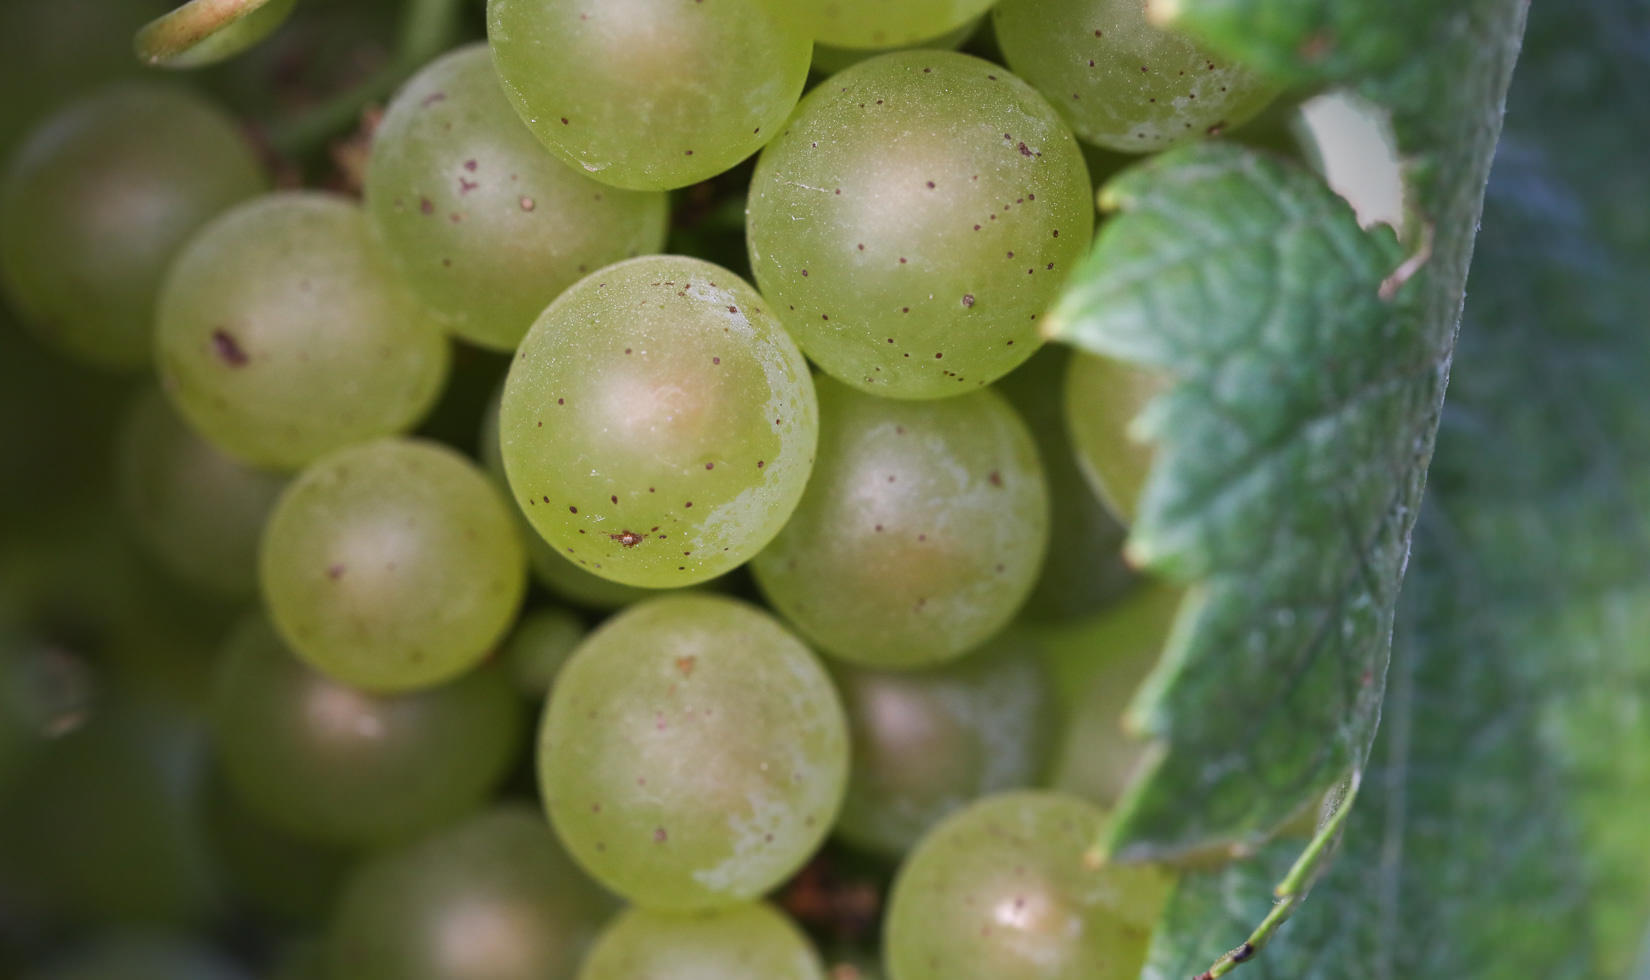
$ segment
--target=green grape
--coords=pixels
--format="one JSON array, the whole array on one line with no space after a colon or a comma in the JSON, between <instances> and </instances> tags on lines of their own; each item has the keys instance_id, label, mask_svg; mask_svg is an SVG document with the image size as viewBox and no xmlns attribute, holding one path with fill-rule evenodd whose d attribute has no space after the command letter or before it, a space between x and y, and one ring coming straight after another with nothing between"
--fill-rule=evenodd
<instances>
[{"instance_id":1,"label":"green grape","mask_svg":"<svg viewBox=\"0 0 1650 980\"><path fill-rule=\"evenodd\" d=\"M1031 435L1008 403L992 390L934 402L902 402L876 398L822 378L817 385L822 426L818 462L804 498L784 530L751 564L758 583L770 602L820 648L845 660L874 667L899 668L939 663L972 649L1008 623L1025 599L1037 576L1049 538L1047 490Z\"/></svg>"},{"instance_id":2,"label":"green grape","mask_svg":"<svg viewBox=\"0 0 1650 980\"><path fill-rule=\"evenodd\" d=\"M889 52L888 48L868 48L838 47L821 43L815 43L811 68L814 72L831 75L844 70L865 60ZM955 29L935 37L901 46L937 50L956 50L971 38L978 29L983 19L982 15L971 19Z\"/></svg>"},{"instance_id":3,"label":"green grape","mask_svg":"<svg viewBox=\"0 0 1650 980\"><path fill-rule=\"evenodd\" d=\"M353 980L571 980L584 951L615 904L581 873L557 842L541 815L525 807L507 806L482 812L409 848L384 854L359 868L348 881L329 926L325 954L331 976Z\"/></svg>"},{"instance_id":4,"label":"green grape","mask_svg":"<svg viewBox=\"0 0 1650 980\"><path fill-rule=\"evenodd\" d=\"M402 88L376 131L365 186L367 212L407 281L454 335L486 347L513 350L546 304L584 274L621 259L660 251L665 239L666 195L620 190L594 181L548 154L511 108L500 87L486 45L476 43L427 65Z\"/></svg>"},{"instance_id":5,"label":"green grape","mask_svg":"<svg viewBox=\"0 0 1650 980\"><path fill-rule=\"evenodd\" d=\"M362 209L343 198L312 192L278 192L233 209L199 231L172 265L160 298L156 359L164 387L185 418L220 450L253 465L295 469L329 451L410 427L430 407L444 382L448 361L447 340L377 250Z\"/></svg>"},{"instance_id":6,"label":"green grape","mask_svg":"<svg viewBox=\"0 0 1650 980\"><path fill-rule=\"evenodd\" d=\"M683 913L636 909L628 910L605 929L578 974L578 980L805 980L827 980L820 958L807 939L787 917L765 904L742 904L715 910Z\"/></svg>"},{"instance_id":7,"label":"green grape","mask_svg":"<svg viewBox=\"0 0 1650 980\"><path fill-rule=\"evenodd\" d=\"M1036 440L1050 490L1050 527L1059 529L1060 545L1049 549L1036 585L1021 614L1024 619L1043 621L1069 620L1094 613L1129 589L1135 579L1121 552L1126 531L1095 494L1076 461L1066 423L1064 389L1072 349L1055 345L1047 347L997 384L998 389L1022 415Z\"/></svg>"},{"instance_id":8,"label":"green grape","mask_svg":"<svg viewBox=\"0 0 1650 980\"><path fill-rule=\"evenodd\" d=\"M953 815L926 837L906 862L895 881L885 922L886 961L891 980L1132 980L1140 974L1151 933L1168 892L1169 878L1152 866L1088 866L1082 857L1102 831L1103 812L1075 798L1041 792L1014 792L987 798Z\"/></svg>"},{"instance_id":9,"label":"green grape","mask_svg":"<svg viewBox=\"0 0 1650 980\"><path fill-rule=\"evenodd\" d=\"M511 494L511 512L526 546L531 570L539 583L556 595L584 607L602 610L615 609L655 594L652 590L621 584L586 571L561 554L534 529L520 506ZM502 384L485 412L479 443L479 455L490 477L509 496L508 485L499 439L499 411L503 390Z\"/></svg>"},{"instance_id":10,"label":"green grape","mask_svg":"<svg viewBox=\"0 0 1650 980\"><path fill-rule=\"evenodd\" d=\"M204 819L207 842L229 889L258 914L282 924L312 925L324 920L352 856L347 850L323 846L288 835L251 813L229 788L219 773L215 773L205 792Z\"/></svg>"},{"instance_id":11,"label":"green grape","mask_svg":"<svg viewBox=\"0 0 1650 980\"><path fill-rule=\"evenodd\" d=\"M695 259L660 255L622 262L584 279L550 306L528 334L510 370L500 408L501 449L513 492L537 532L581 567L624 584L652 587L684 586L708 580L746 561L777 533L799 501L811 467L817 436L817 406L806 362L759 294L731 272Z\"/></svg>"},{"instance_id":12,"label":"green grape","mask_svg":"<svg viewBox=\"0 0 1650 980\"><path fill-rule=\"evenodd\" d=\"M501 660L515 682L519 691L530 698L541 699L547 695L560 669L585 637L587 631L583 620L576 614L566 609L550 608L536 611L524 616L501 651Z\"/></svg>"},{"instance_id":13,"label":"green grape","mask_svg":"<svg viewBox=\"0 0 1650 980\"><path fill-rule=\"evenodd\" d=\"M1129 429L1147 405L1167 388L1166 376L1105 357L1079 353L1072 356L1065 383L1066 420L1077 462L1093 490L1120 520L1132 524L1154 455L1152 446L1133 437Z\"/></svg>"},{"instance_id":14,"label":"green grape","mask_svg":"<svg viewBox=\"0 0 1650 980\"><path fill-rule=\"evenodd\" d=\"M283 494L265 529L260 560L263 594L277 628L300 657L338 682L377 691L407 690L443 682L466 671L486 657L512 624L525 590L525 556L505 499L479 468L451 449L429 441L390 437L328 455L302 472Z\"/></svg>"},{"instance_id":15,"label":"green grape","mask_svg":"<svg viewBox=\"0 0 1650 980\"><path fill-rule=\"evenodd\" d=\"M1124 718L1129 704L1159 660L1184 594L1181 589L1148 580L1121 601L1096 615L1040 633L1047 663L1056 680L1055 688L1063 697L1063 726L1049 785L1109 807L1117 803L1150 753L1151 744L1137 733L1126 732Z\"/></svg>"},{"instance_id":16,"label":"green grape","mask_svg":"<svg viewBox=\"0 0 1650 980\"><path fill-rule=\"evenodd\" d=\"M35 129L13 159L0 185L0 280L25 321L55 347L83 362L107 368L134 369L150 362L156 298L169 262L194 232L217 213L263 190L264 178L252 150L227 115L188 91L147 83L128 83L76 102Z\"/></svg>"},{"instance_id":17,"label":"green grape","mask_svg":"<svg viewBox=\"0 0 1650 980\"><path fill-rule=\"evenodd\" d=\"M810 39L794 17L781 14L788 0L716 0L692 3L667 0L489 0L488 32L498 73L512 105L538 139L569 164L612 186L644 190L680 188L723 172L759 149L786 120L802 91L811 55Z\"/></svg>"},{"instance_id":18,"label":"green grape","mask_svg":"<svg viewBox=\"0 0 1650 980\"><path fill-rule=\"evenodd\" d=\"M986 12L995 0L902 0L892 3L881 0L827 0L813 12L815 39L821 44L844 48L886 48L916 45L954 30Z\"/></svg>"},{"instance_id":19,"label":"green grape","mask_svg":"<svg viewBox=\"0 0 1650 980\"><path fill-rule=\"evenodd\" d=\"M795 871L817 847L837 814L849 765L846 724L836 692L813 654L767 614L734 600L698 594L656 598L628 609L594 633L561 670L542 724L538 760L541 792L556 830L580 864L611 889L646 907L683 910L732 904L757 897Z\"/></svg>"},{"instance_id":20,"label":"green grape","mask_svg":"<svg viewBox=\"0 0 1650 980\"><path fill-rule=\"evenodd\" d=\"M139 545L166 570L193 588L233 598L250 597L257 589L257 544L266 518L286 481L280 476L250 469L218 452L179 420L158 390L146 389L133 402L118 441L117 479L120 496Z\"/></svg>"},{"instance_id":21,"label":"green grape","mask_svg":"<svg viewBox=\"0 0 1650 980\"><path fill-rule=\"evenodd\" d=\"M1045 95L1082 139L1117 151L1155 152L1184 141L1215 135L1245 122L1262 111L1278 90L1256 74L1206 50L1196 42L1151 23L1143 0L1001 0L992 12L996 35L1007 64Z\"/></svg>"},{"instance_id":22,"label":"green grape","mask_svg":"<svg viewBox=\"0 0 1650 980\"><path fill-rule=\"evenodd\" d=\"M7 884L8 899L39 907L43 912L77 922L186 925L207 918L217 898L200 812L207 754L201 726L190 718L119 687L105 687L97 698L52 712L43 731L50 736L0 800L0 881Z\"/></svg>"},{"instance_id":23,"label":"green grape","mask_svg":"<svg viewBox=\"0 0 1650 980\"><path fill-rule=\"evenodd\" d=\"M346 845L374 844L406 838L451 821L480 804L504 777L516 755L523 726L521 705L505 675L487 666L442 687L401 695L376 696L340 685L307 668L288 651L268 624L256 617L243 623L230 638L215 684L212 706L219 762L231 788L252 813L295 838Z\"/></svg>"},{"instance_id":24,"label":"green grape","mask_svg":"<svg viewBox=\"0 0 1650 980\"><path fill-rule=\"evenodd\" d=\"M848 789L835 833L852 844L891 857L900 857L945 816L978 797L1037 783L1052 749L1052 693L1034 643L1021 633L1000 637L963 660L925 671L878 671L842 666L833 670L848 715L853 749Z\"/></svg>"},{"instance_id":25,"label":"green grape","mask_svg":"<svg viewBox=\"0 0 1650 980\"><path fill-rule=\"evenodd\" d=\"M842 72L812 91L758 162L748 197L748 240L756 281L813 362L838 379L881 395L935 399L987 385L1035 353L1041 341L1037 320L1058 295L1067 272L1085 252L1093 234L1094 210L1082 153L1063 121L1032 88L995 64L952 52L918 50L882 55Z\"/></svg>"},{"instance_id":26,"label":"green grape","mask_svg":"<svg viewBox=\"0 0 1650 980\"><path fill-rule=\"evenodd\" d=\"M219 952L192 937L161 932L126 930L103 934L48 966L26 974L23 980L250 980L250 975Z\"/></svg>"}]
</instances>

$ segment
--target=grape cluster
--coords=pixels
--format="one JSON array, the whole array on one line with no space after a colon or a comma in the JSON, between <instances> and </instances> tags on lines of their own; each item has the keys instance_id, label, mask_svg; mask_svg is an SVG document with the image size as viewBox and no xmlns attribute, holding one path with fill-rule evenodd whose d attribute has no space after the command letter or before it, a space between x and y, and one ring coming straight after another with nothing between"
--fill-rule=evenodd
<instances>
[{"instance_id":1,"label":"grape cluster","mask_svg":"<svg viewBox=\"0 0 1650 980\"><path fill-rule=\"evenodd\" d=\"M306 180L201 92L181 82L125 81L73 101L21 138L0 181L0 279L7 302L0 385L87 412L45 422L50 433L94 433L23 506L44 516L0 565L0 898L89 941L49 965L1 960L33 977L243 977L253 963L279 978L625 980L1110 980L1137 975L1171 880L1166 870L1084 860L1140 753L1117 729L1123 698L1155 657L1173 594L1136 588L1119 552L1152 462L1132 425L1165 380L1106 360L1042 347L1042 319L1095 235L1093 150L1148 151L1236 128L1272 98L1267 83L1148 22L1140 0L488 0L482 41L455 46L403 80L328 181ZM172 62L219 60L308 9L287 0ZM237 960L179 930L238 921ZM9 330L12 316L57 356L103 374L69 372ZM5 423L22 456L29 427Z\"/></svg>"}]
</instances>

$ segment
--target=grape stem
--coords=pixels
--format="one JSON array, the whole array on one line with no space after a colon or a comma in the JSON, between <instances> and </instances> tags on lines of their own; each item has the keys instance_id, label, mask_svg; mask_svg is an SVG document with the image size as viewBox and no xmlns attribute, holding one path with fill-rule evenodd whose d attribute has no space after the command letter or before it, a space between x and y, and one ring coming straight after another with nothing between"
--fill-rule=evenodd
<instances>
[{"instance_id":1,"label":"grape stem","mask_svg":"<svg viewBox=\"0 0 1650 980\"><path fill-rule=\"evenodd\" d=\"M186 52L209 37L264 7L270 0L191 0L146 25L137 34L134 42L136 51L141 60L150 65L162 64Z\"/></svg>"},{"instance_id":2,"label":"grape stem","mask_svg":"<svg viewBox=\"0 0 1650 980\"><path fill-rule=\"evenodd\" d=\"M1226 975L1259 952L1302 903L1338 843L1357 794L1357 780L1354 776L1354 781L1331 816L1323 822L1306 848L1274 891L1276 901L1268 915L1253 931L1246 941L1224 955L1206 970L1192 980L1215 980Z\"/></svg>"},{"instance_id":3,"label":"grape stem","mask_svg":"<svg viewBox=\"0 0 1650 980\"><path fill-rule=\"evenodd\" d=\"M354 126L368 106L386 100L407 77L450 45L457 34L459 0L407 0L403 6L395 51L391 60L359 84L326 100L290 120L271 126L267 134L269 145L280 155L289 159L306 156L338 133Z\"/></svg>"}]
</instances>

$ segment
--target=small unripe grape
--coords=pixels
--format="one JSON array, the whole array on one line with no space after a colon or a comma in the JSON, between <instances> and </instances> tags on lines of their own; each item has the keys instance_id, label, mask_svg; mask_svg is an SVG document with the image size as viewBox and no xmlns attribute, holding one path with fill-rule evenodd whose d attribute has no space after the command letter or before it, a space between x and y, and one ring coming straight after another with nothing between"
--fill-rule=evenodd
<instances>
[{"instance_id":1,"label":"small unripe grape","mask_svg":"<svg viewBox=\"0 0 1650 980\"><path fill-rule=\"evenodd\" d=\"M571 165L612 186L648 190L682 187L721 173L757 150L775 134L801 95L811 54L810 40L795 17L783 8L793 0L717 0L689 3L678 0L488 0L488 33L500 78L515 109L537 138Z\"/></svg>"},{"instance_id":2,"label":"small unripe grape","mask_svg":"<svg viewBox=\"0 0 1650 980\"><path fill-rule=\"evenodd\" d=\"M537 531L578 567L625 584L652 587L685 586L709 580L746 561L779 531L800 498L812 465L817 433L817 406L806 362L761 295L732 273L698 259L657 255L619 263L578 282L547 309L528 335L511 367L499 412L502 453L513 494Z\"/></svg>"},{"instance_id":3,"label":"small unripe grape","mask_svg":"<svg viewBox=\"0 0 1650 980\"><path fill-rule=\"evenodd\" d=\"M262 190L266 181L251 148L229 117L187 90L149 83L126 83L72 104L35 130L12 161L0 186L0 274L23 319L55 347L82 361L102 367L128 369L149 365L155 329L156 301L168 264L192 234L215 215Z\"/></svg>"},{"instance_id":4,"label":"small unripe grape","mask_svg":"<svg viewBox=\"0 0 1650 980\"><path fill-rule=\"evenodd\" d=\"M1037 323L1091 240L1094 209L1083 157L1070 131L1040 94L998 65L954 52L916 50L883 55L850 68L813 90L758 162L748 201L748 243L756 281L811 360L837 379L879 395L907 398L951 397L987 385L1031 356L1042 342Z\"/></svg>"},{"instance_id":5,"label":"small unripe grape","mask_svg":"<svg viewBox=\"0 0 1650 980\"><path fill-rule=\"evenodd\" d=\"M1046 96L1083 140L1122 152L1155 152L1181 142L1216 135L1248 121L1270 102L1277 89L1254 73L1204 49L1194 41L1150 22L1144 0L1003 0L992 11L996 35L1007 63Z\"/></svg>"}]
</instances>

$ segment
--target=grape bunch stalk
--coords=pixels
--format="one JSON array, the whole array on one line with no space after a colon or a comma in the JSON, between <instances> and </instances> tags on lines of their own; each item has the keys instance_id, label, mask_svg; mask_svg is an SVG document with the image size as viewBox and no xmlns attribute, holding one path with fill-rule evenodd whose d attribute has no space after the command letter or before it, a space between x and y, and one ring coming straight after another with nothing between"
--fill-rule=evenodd
<instances>
[{"instance_id":1,"label":"grape bunch stalk","mask_svg":"<svg viewBox=\"0 0 1650 980\"><path fill-rule=\"evenodd\" d=\"M1047 343L1046 321L1097 236L1096 187L1133 156L1220 138L1293 155L1280 85L1149 18L1143 0L486 0L192 1L169 13L121 0L74 29L107 31L138 51L63 83L50 113L0 132L4 378L62 391L74 413L38 421L65 460L50 492L7 502L41 516L0 567L0 896L26 925L0 931L0 965L33 977L267 977L345 980L1120 980L1138 975L1177 872L1166 864L1098 862L1091 849L1146 751L1123 730L1122 703L1159 655L1177 592L1135 574L1122 550L1154 457L1132 426L1170 378ZM342 166L344 145L370 145L364 165Z\"/></svg>"}]
</instances>

